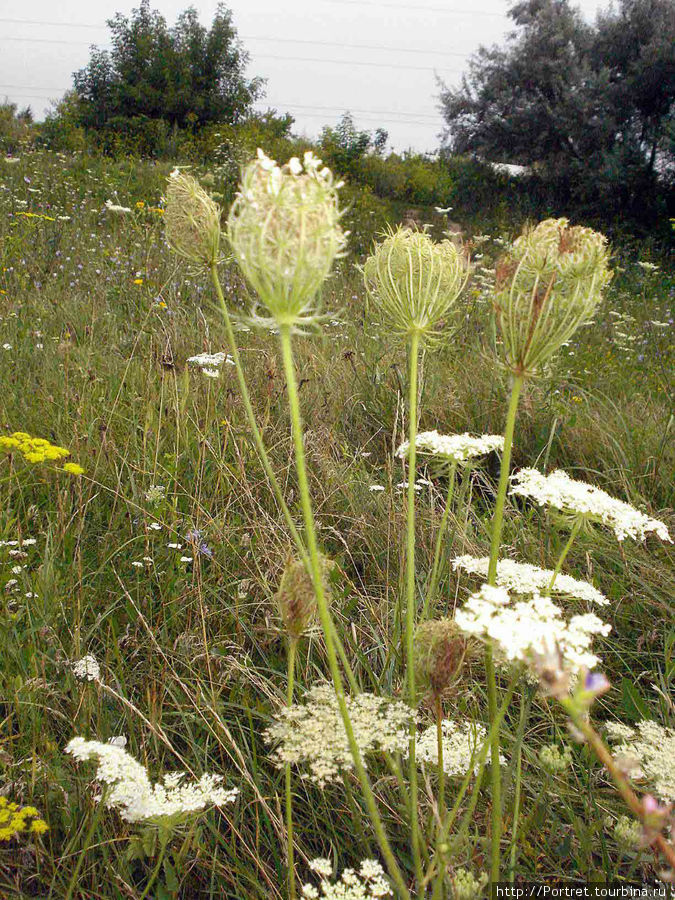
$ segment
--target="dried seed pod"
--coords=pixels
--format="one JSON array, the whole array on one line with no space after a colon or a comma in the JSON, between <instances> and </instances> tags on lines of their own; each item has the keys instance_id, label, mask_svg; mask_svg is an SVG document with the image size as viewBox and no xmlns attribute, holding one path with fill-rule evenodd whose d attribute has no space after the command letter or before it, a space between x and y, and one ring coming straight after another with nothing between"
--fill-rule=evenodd
<instances>
[{"instance_id":1,"label":"dried seed pod","mask_svg":"<svg viewBox=\"0 0 675 900\"><path fill-rule=\"evenodd\" d=\"M298 639L312 624L317 612L317 601L311 576L307 571L303 562L295 559L288 563L283 573L275 599L284 627L291 639ZM328 582L330 573L336 564L325 556L320 556L324 588L327 599L330 603L330 588Z\"/></svg>"},{"instance_id":2,"label":"dried seed pod","mask_svg":"<svg viewBox=\"0 0 675 900\"><path fill-rule=\"evenodd\" d=\"M456 680L461 670L467 652L468 642L454 620L450 618L423 621L417 628L415 635L415 681L420 691L436 700L441 699Z\"/></svg>"},{"instance_id":3,"label":"dried seed pod","mask_svg":"<svg viewBox=\"0 0 675 900\"><path fill-rule=\"evenodd\" d=\"M578 328L592 317L612 276L608 266L609 254L606 237L588 228L570 225L566 218L546 220L524 231L497 265L494 305L506 364L515 374L528 376L536 373L571 337Z\"/></svg>"},{"instance_id":4,"label":"dried seed pod","mask_svg":"<svg viewBox=\"0 0 675 900\"><path fill-rule=\"evenodd\" d=\"M169 177L164 221L167 240L175 252L194 263L210 267L218 262L220 241L220 208L194 178L176 169Z\"/></svg>"}]
</instances>

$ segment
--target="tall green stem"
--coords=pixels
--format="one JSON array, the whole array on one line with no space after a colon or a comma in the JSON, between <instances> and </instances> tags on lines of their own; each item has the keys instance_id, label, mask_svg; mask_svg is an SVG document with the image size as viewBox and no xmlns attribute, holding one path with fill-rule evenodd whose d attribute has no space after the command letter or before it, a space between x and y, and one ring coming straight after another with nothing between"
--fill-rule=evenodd
<instances>
[{"instance_id":1,"label":"tall green stem","mask_svg":"<svg viewBox=\"0 0 675 900\"><path fill-rule=\"evenodd\" d=\"M168 844L165 840L162 844L157 860L150 877L139 899L140 900L144 900L149 894L151 888L154 884L158 876L160 869L165 857Z\"/></svg>"},{"instance_id":2,"label":"tall green stem","mask_svg":"<svg viewBox=\"0 0 675 900\"><path fill-rule=\"evenodd\" d=\"M438 586L440 565L440 559L450 511L454 489L457 464L453 462L450 466L448 478L449 478L445 507L437 536L434 557L432 572L429 590L425 599L421 619L424 621L432 608Z\"/></svg>"},{"instance_id":3,"label":"tall green stem","mask_svg":"<svg viewBox=\"0 0 675 900\"><path fill-rule=\"evenodd\" d=\"M371 822L389 873L401 896L410 900L410 895L386 834L367 773L364 766L349 716L335 648L335 630L324 589L306 468L299 398L293 357L290 326L282 325L280 329L281 350L287 387L299 491L305 527L311 573L316 595L319 616L324 636L328 663L355 770L361 786Z\"/></svg>"},{"instance_id":4,"label":"tall green stem","mask_svg":"<svg viewBox=\"0 0 675 900\"><path fill-rule=\"evenodd\" d=\"M437 696L435 704L437 739L437 750L438 764L437 768L438 776L438 800L439 822L439 831L445 816L445 777L443 751L443 727L442 729L443 716L441 698Z\"/></svg>"},{"instance_id":5,"label":"tall green stem","mask_svg":"<svg viewBox=\"0 0 675 900\"><path fill-rule=\"evenodd\" d=\"M293 822L291 764L287 762L285 768L285 794L286 816L287 842L288 877L289 900L295 900L296 895L295 882L293 834ZM297 638L291 637L289 642L288 659L287 707L291 707L293 703L295 668L295 661L297 646Z\"/></svg>"},{"instance_id":6,"label":"tall green stem","mask_svg":"<svg viewBox=\"0 0 675 900\"><path fill-rule=\"evenodd\" d=\"M496 583L497 567L502 537L504 509L510 469L511 454L518 403L525 376L516 375L513 380L504 433L504 445L498 490L492 524L491 546L488 573L488 584L492 585ZM491 828L491 883L500 881L500 847L502 827L500 753L500 732L496 729L491 746L491 791L492 799ZM487 644L485 654L489 715L491 723L497 715L497 699L496 676L492 645Z\"/></svg>"},{"instance_id":7,"label":"tall green stem","mask_svg":"<svg viewBox=\"0 0 675 900\"><path fill-rule=\"evenodd\" d=\"M582 518L575 519L570 536L557 562L547 589L547 593L550 593L554 585L555 581L561 570L564 562L581 527L582 523Z\"/></svg>"},{"instance_id":8,"label":"tall green stem","mask_svg":"<svg viewBox=\"0 0 675 900\"><path fill-rule=\"evenodd\" d=\"M258 454L276 499L282 511L291 535L302 558L307 566L308 562L307 551L292 517L269 459L262 436L258 427L247 386L236 342L231 320L218 275L217 265L213 264L210 270L213 284L218 300L224 322L231 355L234 362L239 387L247 418Z\"/></svg>"},{"instance_id":9,"label":"tall green stem","mask_svg":"<svg viewBox=\"0 0 675 900\"><path fill-rule=\"evenodd\" d=\"M306 568L310 571L309 559L305 545L294 522L271 464L255 417L240 358L231 321L218 276L217 266L213 265L210 270L213 283L225 325L231 355L234 362L239 387L247 418L258 454L275 497L282 511L293 540ZM334 628L335 641L338 653L348 679L353 690L357 689L356 681L342 645Z\"/></svg>"},{"instance_id":10,"label":"tall green stem","mask_svg":"<svg viewBox=\"0 0 675 900\"><path fill-rule=\"evenodd\" d=\"M415 680L414 653L414 638L416 605L415 586L415 498L417 419L418 366L420 337L418 333L412 332L409 348L409 413L408 434L409 446L407 500L406 568L406 610L405 627L406 669L408 692L408 701L412 710L416 709L417 703ZM420 850L418 811L418 778L416 758L416 726L413 720L410 727L409 754L410 806L411 812L411 842L417 881L421 887L423 877Z\"/></svg>"}]
</instances>

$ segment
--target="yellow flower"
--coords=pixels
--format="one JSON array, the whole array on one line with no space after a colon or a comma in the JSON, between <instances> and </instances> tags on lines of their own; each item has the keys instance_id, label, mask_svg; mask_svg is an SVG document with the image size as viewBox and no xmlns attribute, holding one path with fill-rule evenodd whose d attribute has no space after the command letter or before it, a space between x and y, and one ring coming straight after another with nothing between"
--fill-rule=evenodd
<instances>
[{"instance_id":1,"label":"yellow flower","mask_svg":"<svg viewBox=\"0 0 675 900\"><path fill-rule=\"evenodd\" d=\"M143 279L141 278L137 278L132 282L136 285L142 285L143 283Z\"/></svg>"},{"instance_id":2,"label":"yellow flower","mask_svg":"<svg viewBox=\"0 0 675 900\"><path fill-rule=\"evenodd\" d=\"M83 474L85 470L79 465L72 462L68 462L63 465L63 470L74 476L78 476Z\"/></svg>"},{"instance_id":3,"label":"yellow flower","mask_svg":"<svg viewBox=\"0 0 675 900\"><path fill-rule=\"evenodd\" d=\"M38 810L32 806L21 807L15 803L10 803L6 797L0 797L0 841L8 841L26 831L38 835L47 831L48 827L45 821L40 818ZM29 824L26 820L32 820Z\"/></svg>"},{"instance_id":4,"label":"yellow flower","mask_svg":"<svg viewBox=\"0 0 675 900\"><path fill-rule=\"evenodd\" d=\"M136 205L136 208L141 209L143 209L145 205L144 201L137 201L135 205Z\"/></svg>"}]
</instances>

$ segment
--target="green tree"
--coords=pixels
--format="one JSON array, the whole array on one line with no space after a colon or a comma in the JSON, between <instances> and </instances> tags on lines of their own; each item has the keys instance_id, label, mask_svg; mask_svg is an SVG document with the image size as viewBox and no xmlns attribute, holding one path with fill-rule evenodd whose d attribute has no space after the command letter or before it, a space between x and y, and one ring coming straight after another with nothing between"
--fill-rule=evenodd
<instances>
[{"instance_id":1,"label":"green tree","mask_svg":"<svg viewBox=\"0 0 675 900\"><path fill-rule=\"evenodd\" d=\"M487 160L530 165L555 189L554 196L562 203L576 202L585 208L639 215L654 211L668 191L668 173L675 165L672 126L675 103L675 4L670 0L619 0L619 5L600 15L592 27L567 0L524 0L508 12L516 27L502 47L481 48L471 61L468 72L457 90L441 85L441 100L446 126L443 149L455 153L468 153Z\"/></svg>"},{"instance_id":2,"label":"green tree","mask_svg":"<svg viewBox=\"0 0 675 900\"><path fill-rule=\"evenodd\" d=\"M140 7L133 10L129 18L119 13L107 23L111 31L112 49L108 51L92 48L89 64L74 75L74 86L77 99L79 123L86 127L102 128L114 121L138 119L161 119L173 126L185 127L215 122L236 123L248 113L254 100L261 94L262 81L256 78L248 80L244 73L249 58L237 37L230 10L219 4L210 29L201 26L196 9L190 7L180 15L174 27L169 29L163 16L150 8L149 0L142 0Z\"/></svg>"}]
</instances>

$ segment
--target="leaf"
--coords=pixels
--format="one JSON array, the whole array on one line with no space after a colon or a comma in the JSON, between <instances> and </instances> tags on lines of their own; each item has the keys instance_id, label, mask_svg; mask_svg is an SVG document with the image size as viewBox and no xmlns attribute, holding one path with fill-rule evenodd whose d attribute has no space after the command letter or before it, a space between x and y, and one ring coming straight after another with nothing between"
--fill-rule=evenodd
<instances>
[{"instance_id":1,"label":"leaf","mask_svg":"<svg viewBox=\"0 0 675 900\"><path fill-rule=\"evenodd\" d=\"M651 718L651 712L648 706L642 698L632 682L628 679L624 678L621 683L622 691L622 706L631 720L636 721Z\"/></svg>"}]
</instances>

